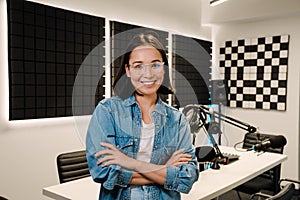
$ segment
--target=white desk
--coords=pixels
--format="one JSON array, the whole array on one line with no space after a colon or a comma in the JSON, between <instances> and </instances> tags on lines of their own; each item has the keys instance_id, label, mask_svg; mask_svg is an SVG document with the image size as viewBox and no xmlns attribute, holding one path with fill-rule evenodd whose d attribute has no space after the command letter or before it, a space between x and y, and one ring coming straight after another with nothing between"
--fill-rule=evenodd
<instances>
[{"instance_id":1,"label":"white desk","mask_svg":"<svg viewBox=\"0 0 300 200\"><path fill-rule=\"evenodd\" d=\"M42 193L46 196L57 200L98 200L98 198L100 190L100 185L94 182L92 178L88 177L72 181L44 188L43 189Z\"/></svg>"},{"instance_id":2,"label":"white desk","mask_svg":"<svg viewBox=\"0 0 300 200\"><path fill-rule=\"evenodd\" d=\"M200 199L204 200L212 199L224 193L229 191L237 186L242 184L262 173L281 163L287 159L286 155L271 153L264 153L258 156L257 154L251 151L245 152L237 152L231 147L226 147L222 146L220 148L222 152L235 153L240 155L240 159L227 165L219 165L222 167L218 170L209 169L201 172L198 181L193 186L192 190L187 194L182 194L182 200L196 200ZM91 177L85 178L69 182L48 187L43 189L43 194L54 199L59 200L97 200L100 188L100 185L94 182Z\"/></svg>"},{"instance_id":3,"label":"white desk","mask_svg":"<svg viewBox=\"0 0 300 200\"><path fill-rule=\"evenodd\" d=\"M192 190L187 194L182 194L182 199L191 200L201 199L204 200L212 199L221 195L246 182L281 163L287 159L286 155L271 153L264 153L259 155L253 151L243 152L238 152L232 148L222 146L220 148L222 152L234 153L240 155L239 160L233 162L227 165L219 165L222 167L218 170L211 169L207 170L201 172L198 180L193 186Z\"/></svg>"}]
</instances>

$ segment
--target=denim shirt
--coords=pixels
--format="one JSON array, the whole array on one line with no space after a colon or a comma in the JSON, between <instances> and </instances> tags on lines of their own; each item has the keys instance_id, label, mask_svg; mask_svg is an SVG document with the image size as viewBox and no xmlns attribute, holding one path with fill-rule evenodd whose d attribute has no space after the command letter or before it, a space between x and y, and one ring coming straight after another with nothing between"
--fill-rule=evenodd
<instances>
[{"instance_id":1,"label":"denim shirt","mask_svg":"<svg viewBox=\"0 0 300 200\"><path fill-rule=\"evenodd\" d=\"M97 106L90 121L86 138L86 152L90 173L94 181L101 184L99 199L111 200L120 199L130 199L130 182L133 172L118 165L112 165L102 168L101 165L97 165L98 158L94 157L95 152L106 149L99 144L105 142L115 145L118 149L129 157L136 158L138 153L140 138L140 132L142 124L142 114L134 95L124 100L119 97L114 97L102 100ZM181 112L169 106L158 99L155 109L151 113L155 128L155 135L151 158L150 162L158 165L165 165L168 160L175 151L184 148L184 153L192 154L192 160L188 164L184 164L177 166L166 166L166 180L164 185L155 184L142 186L147 190L147 196L151 199L156 200L161 199L165 200L170 199L180 199L180 192L188 193L192 187L193 183L198 180L199 174L197 162L195 155L195 150L191 142L191 135L189 123Z\"/></svg>"}]
</instances>

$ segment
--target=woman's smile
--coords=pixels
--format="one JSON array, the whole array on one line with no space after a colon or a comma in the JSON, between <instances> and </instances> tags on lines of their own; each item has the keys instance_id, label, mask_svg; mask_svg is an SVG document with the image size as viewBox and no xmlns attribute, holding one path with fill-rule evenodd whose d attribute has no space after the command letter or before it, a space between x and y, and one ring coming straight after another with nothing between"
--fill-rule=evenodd
<instances>
[{"instance_id":1,"label":"woman's smile","mask_svg":"<svg viewBox=\"0 0 300 200\"><path fill-rule=\"evenodd\" d=\"M141 81L142 84L147 85L152 85L156 83L156 81Z\"/></svg>"}]
</instances>

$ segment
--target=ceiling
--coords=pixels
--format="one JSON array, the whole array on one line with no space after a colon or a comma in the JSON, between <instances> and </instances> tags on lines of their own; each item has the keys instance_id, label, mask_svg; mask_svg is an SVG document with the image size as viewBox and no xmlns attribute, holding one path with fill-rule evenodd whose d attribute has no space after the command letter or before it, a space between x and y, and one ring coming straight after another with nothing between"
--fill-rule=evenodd
<instances>
[{"instance_id":1,"label":"ceiling","mask_svg":"<svg viewBox=\"0 0 300 200\"><path fill-rule=\"evenodd\" d=\"M213 7L209 6L209 0L202 0L201 8L201 12L202 24L213 24L233 22L252 21L279 18L292 16L296 15L300 15L300 0L229 0L223 3Z\"/></svg>"}]
</instances>

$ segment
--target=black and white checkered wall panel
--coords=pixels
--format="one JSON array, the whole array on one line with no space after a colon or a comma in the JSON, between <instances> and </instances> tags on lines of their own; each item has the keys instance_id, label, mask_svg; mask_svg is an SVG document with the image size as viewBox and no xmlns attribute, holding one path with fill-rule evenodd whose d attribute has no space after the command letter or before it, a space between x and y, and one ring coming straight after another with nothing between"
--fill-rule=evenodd
<instances>
[{"instance_id":1,"label":"black and white checkered wall panel","mask_svg":"<svg viewBox=\"0 0 300 200\"><path fill-rule=\"evenodd\" d=\"M248 39L242 39L230 41L225 41L220 47L220 57L219 62L221 75L225 82L228 94L227 95L227 104L231 107L253 108L277 110L285 110L286 108L288 59L289 35L277 35L275 36L263 37Z\"/></svg>"}]
</instances>

